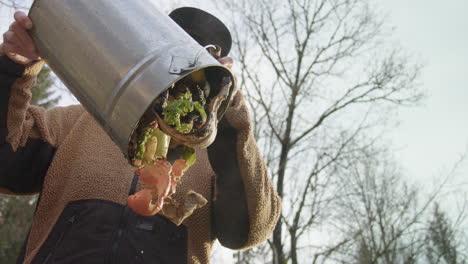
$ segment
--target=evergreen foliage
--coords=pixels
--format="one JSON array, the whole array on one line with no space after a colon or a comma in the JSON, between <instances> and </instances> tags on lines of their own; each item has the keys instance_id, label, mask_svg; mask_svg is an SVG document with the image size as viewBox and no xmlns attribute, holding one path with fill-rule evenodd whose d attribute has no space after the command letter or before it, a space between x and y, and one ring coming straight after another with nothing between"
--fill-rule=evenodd
<instances>
[{"instance_id":1,"label":"evergreen foliage","mask_svg":"<svg viewBox=\"0 0 468 264\"><path fill-rule=\"evenodd\" d=\"M37 81L35 85L32 89L32 96L30 104L40 106L48 109L54 106L58 103L62 96L55 96L54 94L55 92L53 88L54 80L51 74L51 69L47 67L43 67L37 78Z\"/></svg>"}]
</instances>

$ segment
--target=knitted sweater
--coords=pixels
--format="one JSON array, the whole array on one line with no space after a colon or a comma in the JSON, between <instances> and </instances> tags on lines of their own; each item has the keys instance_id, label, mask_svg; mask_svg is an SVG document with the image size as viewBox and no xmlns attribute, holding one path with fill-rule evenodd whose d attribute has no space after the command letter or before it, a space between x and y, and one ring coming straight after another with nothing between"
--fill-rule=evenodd
<instances>
[{"instance_id":1,"label":"knitted sweater","mask_svg":"<svg viewBox=\"0 0 468 264\"><path fill-rule=\"evenodd\" d=\"M18 65L4 55L0 48L0 192L19 195L40 193L40 197L24 253L18 262L30 263L209 263L210 249L217 238L224 246L234 249L246 249L265 241L274 228L280 213L280 200L273 188L267 173L267 168L258 150L253 134L248 111L239 91L228 110L215 142L207 149L197 151L197 162L186 173L174 196L176 200L183 200L183 195L192 189L208 199L207 205L197 210L178 227L160 215L145 217L134 214L126 205L128 195L133 185L137 190L142 188L131 167L119 149L89 113L80 105L56 108L49 110L29 105L31 94L30 90L44 62L38 61L26 66Z\"/></svg>"}]
</instances>

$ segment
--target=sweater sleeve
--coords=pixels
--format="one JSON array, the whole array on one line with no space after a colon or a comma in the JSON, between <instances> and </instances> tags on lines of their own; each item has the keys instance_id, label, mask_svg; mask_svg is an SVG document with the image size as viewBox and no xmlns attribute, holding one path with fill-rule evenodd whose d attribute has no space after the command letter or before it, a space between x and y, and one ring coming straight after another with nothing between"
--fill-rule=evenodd
<instances>
[{"instance_id":1,"label":"sweater sleeve","mask_svg":"<svg viewBox=\"0 0 468 264\"><path fill-rule=\"evenodd\" d=\"M273 231L280 215L281 201L273 187L269 177L267 167L259 151L254 137L248 109L241 93L237 92L219 127L218 135L213 145L208 148L210 162L216 174L215 195L213 203L213 232L223 246L233 249L246 249L265 241Z\"/></svg>"},{"instance_id":2,"label":"sweater sleeve","mask_svg":"<svg viewBox=\"0 0 468 264\"><path fill-rule=\"evenodd\" d=\"M46 110L40 107L28 105L32 94L30 90L34 84L37 76L43 65L43 61L37 61L25 66L16 63L4 55L0 44L0 193L15 194L32 194L40 191L45 175L56 150L72 125L73 121L77 119L78 107L57 108L50 110Z\"/></svg>"}]
</instances>

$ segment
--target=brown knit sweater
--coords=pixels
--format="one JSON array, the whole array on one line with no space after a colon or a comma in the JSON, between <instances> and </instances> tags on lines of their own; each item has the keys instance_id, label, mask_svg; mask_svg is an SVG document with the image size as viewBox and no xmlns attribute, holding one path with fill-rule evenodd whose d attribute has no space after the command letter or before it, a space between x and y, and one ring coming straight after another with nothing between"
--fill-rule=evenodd
<instances>
[{"instance_id":1,"label":"brown knit sweater","mask_svg":"<svg viewBox=\"0 0 468 264\"><path fill-rule=\"evenodd\" d=\"M15 72L0 48L2 87L10 86L8 91L0 90L1 108L6 110L4 123L6 126L0 134L0 147L11 149L13 156L27 153L27 148L36 141L52 147L52 159L46 168L42 169L44 176L39 189L28 188L28 184L36 180L21 180L27 173L17 176L12 168L3 174L0 168L0 178L5 177L4 182L13 182L17 180L24 190L13 188L14 184L3 184L0 180L0 193L20 194L40 192L41 195L27 242L23 263L31 263L47 239L65 207L71 202L88 199L109 201L121 205L126 204L133 177L133 170L119 149L94 119L81 105L59 107L49 110L29 105L31 94L30 90L43 63L35 62L22 69L17 65L20 70ZM209 263L210 250L216 238L226 246L237 249L246 249L266 240L274 228L280 213L280 200L273 188L267 173L267 169L256 145L248 111L241 94L237 93L233 103L225 115L225 119L234 131L231 141L235 143L236 160L230 163L227 169L223 167L222 141L212 149L197 151L197 163L188 170L176 194L176 200L183 200L182 195L193 189L209 200L208 205L196 211L181 224L187 228L187 263ZM236 224L225 223L226 219L240 215L236 211L239 207L234 198L240 193L246 196L241 199L246 201L246 237L241 239L242 243L231 243L229 237L233 235L228 232L236 232ZM239 167L229 172L238 171L239 175L232 179L220 179L223 169L230 170L229 166ZM23 159L25 163L17 168L29 166L34 173L41 169L27 163L29 159ZM6 159L0 158L0 167L8 167ZM217 225L216 232L211 229ZM234 188L244 188L238 191Z\"/></svg>"}]
</instances>

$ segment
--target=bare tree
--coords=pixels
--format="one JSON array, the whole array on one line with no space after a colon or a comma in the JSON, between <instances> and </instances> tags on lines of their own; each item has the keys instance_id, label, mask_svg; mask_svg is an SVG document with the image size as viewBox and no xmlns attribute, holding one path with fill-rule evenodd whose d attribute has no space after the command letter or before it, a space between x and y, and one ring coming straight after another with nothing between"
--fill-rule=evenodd
<instances>
[{"instance_id":1,"label":"bare tree","mask_svg":"<svg viewBox=\"0 0 468 264\"><path fill-rule=\"evenodd\" d=\"M28 9L27 4L31 1L25 0L0 0L0 7L4 7L14 9Z\"/></svg>"},{"instance_id":2,"label":"bare tree","mask_svg":"<svg viewBox=\"0 0 468 264\"><path fill-rule=\"evenodd\" d=\"M301 252L314 251L315 260L329 256L337 250L337 246L346 244L347 240L325 247L318 247L309 243L304 239L314 228L318 228L331 214L329 208L334 200L341 195L337 188L339 179L336 175L336 164L345 162L352 153L374 145L379 134L377 127L383 124L389 109L396 106L416 104L422 97L421 91L414 85L420 70L418 65L411 64L407 57L384 41L386 34L382 21L366 0L255 0L227 1L215 1L219 8L231 12L233 24L235 56L240 64L240 87L249 99L253 119L256 125L255 133L269 166L279 194L283 199L283 214L268 244L273 252L273 263L298 263Z\"/></svg>"},{"instance_id":3,"label":"bare tree","mask_svg":"<svg viewBox=\"0 0 468 264\"><path fill-rule=\"evenodd\" d=\"M342 188L348 195L339 200L339 209L335 217L337 229L342 231L345 237L350 238L349 248L340 250L339 254L341 258L348 261L352 259L356 263L379 263L386 264L399 263L414 264L420 257L424 243L424 219L427 209L434 199L435 195L430 196L421 202L421 194L416 187L409 184L404 181L400 172L391 158L372 155L368 155L367 159L362 160L356 159L354 163L342 170Z\"/></svg>"},{"instance_id":4,"label":"bare tree","mask_svg":"<svg viewBox=\"0 0 468 264\"><path fill-rule=\"evenodd\" d=\"M267 244L263 244L251 249L244 251L239 251L234 253L233 256L235 262L233 263L238 264L259 263L270 264L272 259L268 258L270 249L268 245Z\"/></svg>"}]
</instances>

